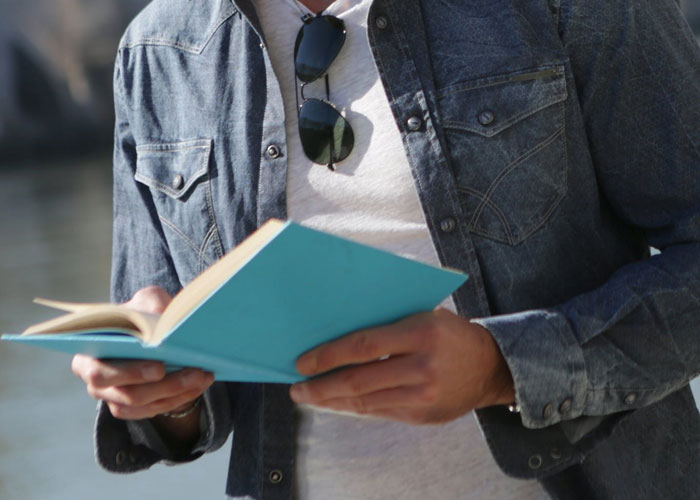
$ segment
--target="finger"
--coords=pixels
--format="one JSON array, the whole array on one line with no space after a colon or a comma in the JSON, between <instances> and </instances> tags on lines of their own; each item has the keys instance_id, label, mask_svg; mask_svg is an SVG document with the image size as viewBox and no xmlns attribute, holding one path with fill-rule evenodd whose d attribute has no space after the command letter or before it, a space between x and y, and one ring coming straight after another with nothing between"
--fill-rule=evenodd
<instances>
[{"instance_id":1,"label":"finger","mask_svg":"<svg viewBox=\"0 0 700 500\"><path fill-rule=\"evenodd\" d=\"M132 406L111 402L107 402L108 408L114 417L125 420L136 420L155 417L162 414L176 409L192 402L204 392L204 390L197 390L180 394L176 396L157 400L147 405L141 406Z\"/></svg>"},{"instance_id":2,"label":"finger","mask_svg":"<svg viewBox=\"0 0 700 500\"><path fill-rule=\"evenodd\" d=\"M114 386L141 384L162 380L166 373L164 364L156 361L108 361L100 360L84 355L78 354L73 357L72 371L88 385L94 388L102 388Z\"/></svg>"},{"instance_id":3,"label":"finger","mask_svg":"<svg viewBox=\"0 0 700 500\"><path fill-rule=\"evenodd\" d=\"M356 397L330 399L314 405L334 410L349 412L362 415L391 416L395 419L400 415L403 420L411 418L423 408L427 408L434 400L434 395L421 385L399 387L375 392Z\"/></svg>"},{"instance_id":4,"label":"finger","mask_svg":"<svg viewBox=\"0 0 700 500\"><path fill-rule=\"evenodd\" d=\"M301 374L309 376L352 364L365 363L376 360L384 356L410 353L420 349L423 342L419 321L414 316L390 325L358 331L322 345L300 356L297 362L297 369Z\"/></svg>"},{"instance_id":5,"label":"finger","mask_svg":"<svg viewBox=\"0 0 700 500\"><path fill-rule=\"evenodd\" d=\"M400 355L384 360L376 361L342 369L309 381L299 383L292 386L290 394L293 400L298 403L313 404L332 399L354 397L404 385L413 385L425 382L430 375L426 358L415 355Z\"/></svg>"},{"instance_id":6,"label":"finger","mask_svg":"<svg viewBox=\"0 0 700 500\"><path fill-rule=\"evenodd\" d=\"M90 395L97 399L101 399L107 402L125 406L142 407L149 405L159 400L177 397L187 393L196 392L202 392L214 382L214 376L199 369L185 369L178 372L170 374L161 381L154 383L120 386L113 386L105 388L87 388Z\"/></svg>"}]
</instances>

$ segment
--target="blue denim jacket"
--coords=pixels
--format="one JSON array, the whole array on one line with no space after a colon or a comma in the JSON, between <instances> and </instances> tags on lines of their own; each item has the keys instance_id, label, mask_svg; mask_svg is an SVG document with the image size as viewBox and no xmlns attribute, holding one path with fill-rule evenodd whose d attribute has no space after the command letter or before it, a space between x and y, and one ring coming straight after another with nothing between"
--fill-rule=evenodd
<instances>
[{"instance_id":1,"label":"blue denim jacket","mask_svg":"<svg viewBox=\"0 0 700 500\"><path fill-rule=\"evenodd\" d=\"M429 229L442 264L467 271L472 278L453 295L460 314L476 318L493 333L514 376L520 415L495 406L477 412L491 452L505 473L520 478L539 478L555 498L691 498L700 490L700 423L687 383L700 371L700 50L673 0L522 0L517 2L462 0L375 0L369 16L368 37L413 173ZM124 301L142 286L158 284L173 293L271 217L285 218L286 145L282 99L253 6L247 0L156 0L134 21L122 40L116 64L115 213L113 300ZM97 424L97 455L102 466L118 472L142 469L161 459L188 460L220 446L233 429L234 437L227 493L235 498L280 499L294 496L294 409L284 385L217 384L207 393L200 446L188 457L173 456L148 433L148 424L130 428L101 409ZM649 245L661 251L650 257Z\"/></svg>"}]
</instances>

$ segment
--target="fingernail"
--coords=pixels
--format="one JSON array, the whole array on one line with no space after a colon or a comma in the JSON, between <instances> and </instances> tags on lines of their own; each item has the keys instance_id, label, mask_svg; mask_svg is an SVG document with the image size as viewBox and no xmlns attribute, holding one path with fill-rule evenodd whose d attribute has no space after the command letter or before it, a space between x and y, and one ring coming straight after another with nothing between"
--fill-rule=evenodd
<instances>
[{"instance_id":1,"label":"fingernail","mask_svg":"<svg viewBox=\"0 0 700 500\"><path fill-rule=\"evenodd\" d=\"M163 375L162 376L162 371L160 367L156 365L147 365L142 368L142 375L145 380L150 381L156 381L162 379Z\"/></svg>"},{"instance_id":2,"label":"fingernail","mask_svg":"<svg viewBox=\"0 0 700 500\"><path fill-rule=\"evenodd\" d=\"M291 398L298 403L304 403L308 397L308 391L305 383L299 383L291 386L290 393Z\"/></svg>"},{"instance_id":3,"label":"fingernail","mask_svg":"<svg viewBox=\"0 0 700 500\"><path fill-rule=\"evenodd\" d=\"M298 358L297 363L297 370L302 374L306 375L310 375L315 373L317 368L317 358L315 354L309 353L303 355Z\"/></svg>"},{"instance_id":4,"label":"fingernail","mask_svg":"<svg viewBox=\"0 0 700 500\"><path fill-rule=\"evenodd\" d=\"M181 383L186 387L195 387L199 386L202 382L203 377L201 373L197 371L189 371L181 376Z\"/></svg>"}]
</instances>

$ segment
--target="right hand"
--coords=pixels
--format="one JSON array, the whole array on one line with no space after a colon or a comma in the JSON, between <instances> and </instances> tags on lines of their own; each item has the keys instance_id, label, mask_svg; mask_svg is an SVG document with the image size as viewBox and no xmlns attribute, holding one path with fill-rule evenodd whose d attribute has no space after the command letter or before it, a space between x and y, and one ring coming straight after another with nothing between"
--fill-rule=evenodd
<instances>
[{"instance_id":1,"label":"right hand","mask_svg":"<svg viewBox=\"0 0 700 500\"><path fill-rule=\"evenodd\" d=\"M113 416L120 419L131 420L150 418L166 412L187 408L198 397L214 382L214 375L195 368L188 368L172 373L167 374L163 363L155 361L104 361L80 354L73 357L72 366L73 373L84 381L87 387L87 392L94 398L105 402ZM141 289L125 305L139 311L157 314L163 311L172 298L164 289L154 286Z\"/></svg>"}]
</instances>

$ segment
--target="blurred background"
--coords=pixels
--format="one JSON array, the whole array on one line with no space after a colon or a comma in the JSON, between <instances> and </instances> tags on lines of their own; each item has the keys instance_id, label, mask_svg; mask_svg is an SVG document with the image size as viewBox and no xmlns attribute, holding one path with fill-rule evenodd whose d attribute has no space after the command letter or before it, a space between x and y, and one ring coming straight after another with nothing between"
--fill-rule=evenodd
<instances>
[{"instance_id":1,"label":"blurred background","mask_svg":"<svg viewBox=\"0 0 700 500\"><path fill-rule=\"evenodd\" d=\"M0 0L0 332L19 332L29 324L50 318L54 314L30 303L34 296L80 301L108 301L109 262L111 239L111 177L112 105L111 84L112 66L118 41L128 21L148 2L141 0ZM98 497L102 500L161 498L178 499L223 498L229 446L190 465L178 467L156 466L148 472L129 475L110 475L94 465L92 439L95 402L86 394L82 383L70 373L68 356L1 343L0 354L0 498L4 500L72 500ZM700 0L687 0L681 3L696 34L700 34ZM700 388L697 379L693 384L698 398Z\"/></svg>"}]
</instances>

